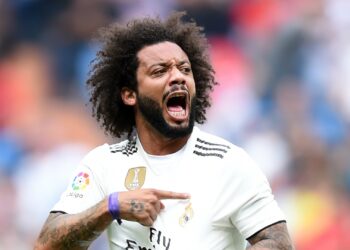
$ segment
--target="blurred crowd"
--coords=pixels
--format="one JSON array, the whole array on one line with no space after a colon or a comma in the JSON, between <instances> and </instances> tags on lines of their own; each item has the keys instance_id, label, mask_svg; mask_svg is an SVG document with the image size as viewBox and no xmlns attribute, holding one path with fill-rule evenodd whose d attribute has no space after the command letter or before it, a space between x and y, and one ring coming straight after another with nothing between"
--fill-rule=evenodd
<instances>
[{"instance_id":1,"label":"blurred crowd","mask_svg":"<svg viewBox=\"0 0 350 250\"><path fill-rule=\"evenodd\" d=\"M99 0L0 0L0 249L32 249L33 243L49 211L67 185L70 177L81 158L94 147L105 142L116 142L115 138L107 137L91 116L88 93L85 84L89 71L90 62L94 57L99 45L93 38L99 28L116 21L124 23L131 18L158 15L162 18L174 10L184 10L203 27L211 45L210 54L219 84L212 95L213 105L208 114L208 122L202 127L246 149L261 167L269 179L278 202L287 215L289 228L298 250L341 250L350 249L350 148L350 14L350 1L346 0ZM101 240L95 243L92 249L106 249L106 244Z\"/></svg>"}]
</instances>

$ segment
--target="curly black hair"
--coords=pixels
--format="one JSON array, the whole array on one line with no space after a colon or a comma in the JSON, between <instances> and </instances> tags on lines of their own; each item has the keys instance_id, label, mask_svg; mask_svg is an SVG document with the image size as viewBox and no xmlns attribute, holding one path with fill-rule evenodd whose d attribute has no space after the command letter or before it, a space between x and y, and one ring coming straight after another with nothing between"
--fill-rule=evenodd
<instances>
[{"instance_id":1,"label":"curly black hair","mask_svg":"<svg viewBox=\"0 0 350 250\"><path fill-rule=\"evenodd\" d=\"M196 88L195 119L196 123L203 124L206 120L206 110L211 105L209 95L216 83L214 79L214 70L209 60L208 51L208 44L203 32L203 28L197 26L194 21L187 22L181 21L185 14L184 12L174 12L164 22L159 18L148 18L134 20L125 25L117 24L113 24L106 28L101 29L99 38L102 44L101 50L97 52L87 83L91 93L90 101L92 104L93 116L100 122L107 133L118 138L125 134L130 135L135 125L135 121L133 107L125 105L121 98L121 91L123 87L127 87L137 92L136 72L138 65L137 53L146 46L155 44L166 41L173 42L181 47L188 57L191 63Z\"/></svg>"}]
</instances>

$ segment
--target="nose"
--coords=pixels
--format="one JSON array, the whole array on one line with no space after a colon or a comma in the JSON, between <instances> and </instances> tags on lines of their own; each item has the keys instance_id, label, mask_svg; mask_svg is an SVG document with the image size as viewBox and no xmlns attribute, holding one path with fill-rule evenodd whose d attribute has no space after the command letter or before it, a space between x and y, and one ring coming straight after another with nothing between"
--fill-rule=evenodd
<instances>
[{"instance_id":1,"label":"nose","mask_svg":"<svg viewBox=\"0 0 350 250\"><path fill-rule=\"evenodd\" d=\"M184 85L186 82L184 75L176 66L173 66L171 70L170 75L169 84L172 85L177 84Z\"/></svg>"}]
</instances>

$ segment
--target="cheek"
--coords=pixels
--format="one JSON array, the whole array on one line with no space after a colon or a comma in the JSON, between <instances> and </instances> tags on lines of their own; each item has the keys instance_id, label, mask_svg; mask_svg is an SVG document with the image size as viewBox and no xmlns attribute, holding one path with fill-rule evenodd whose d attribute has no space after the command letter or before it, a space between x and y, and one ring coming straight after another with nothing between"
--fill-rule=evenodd
<instances>
[{"instance_id":1,"label":"cheek","mask_svg":"<svg viewBox=\"0 0 350 250\"><path fill-rule=\"evenodd\" d=\"M143 83L139 85L138 90L139 94L149 97L155 100L161 100L163 95L163 91L162 84L158 83L155 81L151 81L147 82L143 82Z\"/></svg>"}]
</instances>

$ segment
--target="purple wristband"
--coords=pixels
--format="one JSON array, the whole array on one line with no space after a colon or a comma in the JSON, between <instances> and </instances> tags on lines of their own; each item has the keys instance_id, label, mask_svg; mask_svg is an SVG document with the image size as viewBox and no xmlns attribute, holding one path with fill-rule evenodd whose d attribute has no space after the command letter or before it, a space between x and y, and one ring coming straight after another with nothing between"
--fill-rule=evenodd
<instances>
[{"instance_id":1,"label":"purple wristband","mask_svg":"<svg viewBox=\"0 0 350 250\"><path fill-rule=\"evenodd\" d=\"M119 217L119 207L118 192L115 192L109 195L108 204L108 209L114 220L115 219L120 224L122 223L121 219Z\"/></svg>"}]
</instances>

